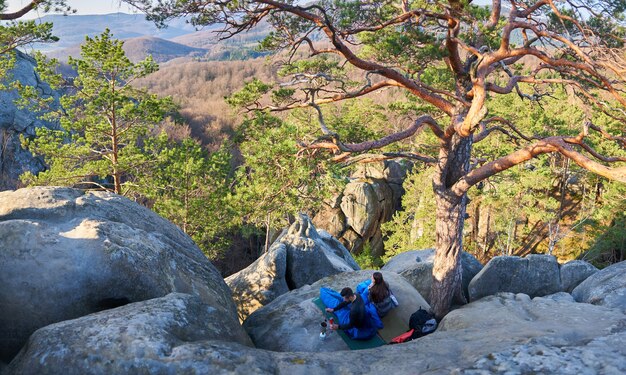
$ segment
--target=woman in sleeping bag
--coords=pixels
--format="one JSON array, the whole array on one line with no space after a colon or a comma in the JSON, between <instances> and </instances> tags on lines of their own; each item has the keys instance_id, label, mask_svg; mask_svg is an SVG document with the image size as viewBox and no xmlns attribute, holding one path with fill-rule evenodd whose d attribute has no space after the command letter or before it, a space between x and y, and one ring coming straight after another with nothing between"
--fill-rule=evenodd
<instances>
[{"instance_id":1,"label":"woman in sleeping bag","mask_svg":"<svg viewBox=\"0 0 626 375\"><path fill-rule=\"evenodd\" d=\"M383 278L382 272L374 272L369 287L368 285L369 293L369 299L375 306L379 317L382 318L392 309L396 307L392 299L392 293L388 283Z\"/></svg>"}]
</instances>

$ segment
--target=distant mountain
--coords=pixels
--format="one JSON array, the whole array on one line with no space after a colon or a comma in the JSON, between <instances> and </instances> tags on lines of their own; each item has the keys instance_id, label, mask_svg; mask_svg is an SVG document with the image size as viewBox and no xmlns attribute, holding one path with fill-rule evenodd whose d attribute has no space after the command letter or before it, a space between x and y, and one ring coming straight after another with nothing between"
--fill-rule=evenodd
<instances>
[{"instance_id":1,"label":"distant mountain","mask_svg":"<svg viewBox=\"0 0 626 375\"><path fill-rule=\"evenodd\" d=\"M191 47L159 38L150 36L141 36L124 40L124 44L123 48L130 60L136 62L145 59L148 55L152 55L156 62L162 63L180 57L203 57L209 52L204 49ZM61 61L67 61L68 56L76 57L80 57L80 45L78 44L71 47L45 53L50 57L58 59Z\"/></svg>"},{"instance_id":2,"label":"distant mountain","mask_svg":"<svg viewBox=\"0 0 626 375\"><path fill-rule=\"evenodd\" d=\"M169 27L162 29L157 28L154 23L145 19L145 15L139 14L114 13L103 15L47 15L41 18L41 22L53 22L53 35L60 37L59 43L39 45L33 47L43 51L51 51L75 46L84 42L86 35L91 37L101 34L106 28L110 29L114 37L120 39L126 39L144 36L150 36L165 39L169 39L194 32L195 28L182 19L170 21Z\"/></svg>"},{"instance_id":3,"label":"distant mountain","mask_svg":"<svg viewBox=\"0 0 626 375\"><path fill-rule=\"evenodd\" d=\"M48 15L41 18L41 22L53 22L53 35L60 37L60 42L48 44L35 44L32 48L65 62L68 56L78 57L80 53L80 46L85 40L85 36L93 37L102 33L106 28L110 29L114 38L125 40L125 51L132 61L142 60L150 53L158 63L182 57L205 61L224 60L243 60L263 55L255 50L256 44L269 33L269 26L263 23L247 33L241 34L222 42L215 31L222 29L222 25L215 25L198 30L184 19L170 21L167 28L159 29L142 14L113 13L104 15Z\"/></svg>"}]
</instances>

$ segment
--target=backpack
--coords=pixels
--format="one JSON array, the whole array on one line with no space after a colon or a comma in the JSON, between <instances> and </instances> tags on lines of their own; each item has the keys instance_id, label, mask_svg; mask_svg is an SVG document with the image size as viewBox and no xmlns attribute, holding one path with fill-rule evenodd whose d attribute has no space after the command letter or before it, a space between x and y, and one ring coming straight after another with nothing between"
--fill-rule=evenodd
<instances>
[{"instance_id":1,"label":"backpack","mask_svg":"<svg viewBox=\"0 0 626 375\"><path fill-rule=\"evenodd\" d=\"M419 310L412 314L409 321L409 328L414 330L412 337L412 339L424 336L431 333L435 331L437 327L437 322L433 314L424 309L420 306Z\"/></svg>"},{"instance_id":2,"label":"backpack","mask_svg":"<svg viewBox=\"0 0 626 375\"><path fill-rule=\"evenodd\" d=\"M434 332L437 327L437 322L434 315L423 309L420 306L419 310L412 314L409 321L409 330L406 332L392 339L389 344L395 344L407 342Z\"/></svg>"}]
</instances>

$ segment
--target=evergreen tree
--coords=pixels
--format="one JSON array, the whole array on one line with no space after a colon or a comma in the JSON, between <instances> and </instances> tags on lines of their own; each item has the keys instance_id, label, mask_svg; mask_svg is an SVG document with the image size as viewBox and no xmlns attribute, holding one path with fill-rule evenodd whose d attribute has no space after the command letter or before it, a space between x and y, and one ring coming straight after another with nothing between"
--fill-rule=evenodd
<instances>
[{"instance_id":1,"label":"evergreen tree","mask_svg":"<svg viewBox=\"0 0 626 375\"><path fill-rule=\"evenodd\" d=\"M196 141L190 138L185 138L179 141L170 140L163 132L160 136L147 138L143 148L144 158L149 160L149 167L138 175L136 192L142 197L148 199L153 210L177 225L192 238L210 259L216 259L223 255L223 251L228 245L228 236L232 227L233 210L228 200L231 182L230 151L224 148L210 154Z\"/></svg>"},{"instance_id":2,"label":"evergreen tree","mask_svg":"<svg viewBox=\"0 0 626 375\"><path fill-rule=\"evenodd\" d=\"M87 39L81 47L81 59L69 58L69 64L77 71L77 77L68 83L51 73L49 65L40 60L40 69L43 78L54 85L67 84L64 88L68 93L60 98L62 110L48 113L48 118L59 119L62 130L39 128L34 139L23 139L23 145L34 154L42 156L49 168L35 176L27 173L22 179L29 184L94 186L121 194L129 194L132 179L145 164L146 160L139 147L140 142L152 127L163 119L174 107L170 99L159 99L154 95L131 86L132 81L158 70L158 65L149 57L138 63L132 63L126 56L122 48L123 42L113 38L108 28L102 35ZM30 92L30 99L37 99L37 93Z\"/></svg>"}]
</instances>

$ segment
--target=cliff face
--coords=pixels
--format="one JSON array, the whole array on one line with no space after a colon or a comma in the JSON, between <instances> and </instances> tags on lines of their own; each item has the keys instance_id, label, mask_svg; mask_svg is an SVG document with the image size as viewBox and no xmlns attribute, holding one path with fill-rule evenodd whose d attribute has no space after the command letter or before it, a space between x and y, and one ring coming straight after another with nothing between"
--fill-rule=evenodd
<instances>
[{"instance_id":1,"label":"cliff face","mask_svg":"<svg viewBox=\"0 0 626 375\"><path fill-rule=\"evenodd\" d=\"M41 171L44 167L42 160L35 158L27 151L22 148L20 142L20 134L29 137L35 135L35 130L39 127L58 128L57 124L41 120L38 114L24 108L18 108L14 101L20 96L14 89L7 91L0 91L0 191L14 189L19 186L19 176L26 171L30 171L34 173ZM56 98L58 94L52 90L47 84L43 83L35 73L35 63L33 59L21 52L17 52L15 66L6 79L8 81L20 81L24 86L36 86L43 97L52 96Z\"/></svg>"}]
</instances>

